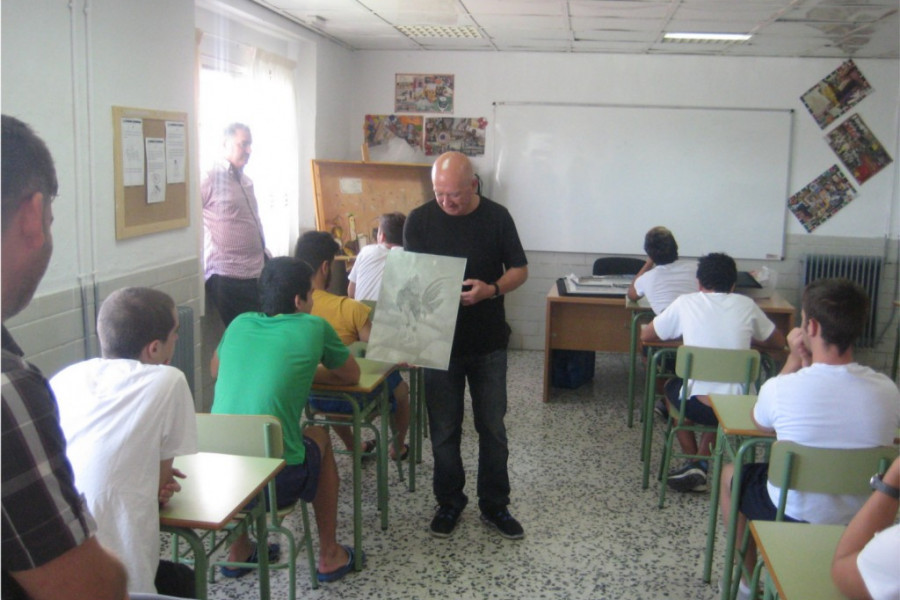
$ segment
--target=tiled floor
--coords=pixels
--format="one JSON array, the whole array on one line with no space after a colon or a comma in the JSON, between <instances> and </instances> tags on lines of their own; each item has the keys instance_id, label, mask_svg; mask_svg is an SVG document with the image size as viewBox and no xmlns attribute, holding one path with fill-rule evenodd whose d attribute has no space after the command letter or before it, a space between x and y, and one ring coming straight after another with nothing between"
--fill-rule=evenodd
<instances>
[{"instance_id":1,"label":"tiled floor","mask_svg":"<svg viewBox=\"0 0 900 600\"><path fill-rule=\"evenodd\" d=\"M701 582L701 564L705 542L708 495L669 495L665 510L657 510L656 482L646 491L640 487L639 430L625 427L627 355L598 354L595 381L577 390L555 390L551 403L541 403L543 353L518 351L510 353L508 430L510 442L511 511L522 523L527 533L524 541L506 541L480 523L473 491L477 458L476 436L468 412L463 441L463 457L467 468L470 503L450 540L432 539L427 530L435 506L430 487L432 462L427 440L419 475L419 488L411 494L398 479L396 470L391 470L390 529L380 530L374 496L374 465L369 464L364 475L364 544L368 557L367 569L312 591L303 555L298 558L297 598L388 599L679 599L706 600L716 598L715 582L722 567L717 556L712 587ZM256 573L237 580L218 579L210 587L210 599L258 598ZM350 462L342 456L337 462L342 479L338 538L344 543L351 543ZM287 599L287 573L272 573L272 599ZM653 465L657 465L659 443L655 443Z\"/></svg>"}]
</instances>

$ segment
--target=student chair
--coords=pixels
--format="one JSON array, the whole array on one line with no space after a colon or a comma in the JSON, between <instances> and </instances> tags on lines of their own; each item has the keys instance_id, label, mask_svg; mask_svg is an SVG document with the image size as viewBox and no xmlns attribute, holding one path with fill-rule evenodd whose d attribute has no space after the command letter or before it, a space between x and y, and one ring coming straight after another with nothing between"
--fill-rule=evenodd
<instances>
[{"instance_id":1,"label":"student chair","mask_svg":"<svg viewBox=\"0 0 900 600\"><path fill-rule=\"evenodd\" d=\"M281 422L275 417L267 415L196 414L199 451L261 457L281 457L284 451ZM303 527L302 541L306 549L312 589L318 588L316 563L312 545L307 504L302 500L281 509L277 508L276 488L274 479L268 483L269 511L269 531L282 534L287 539L288 549L286 559L281 562L270 564L270 569L289 569L289 599L294 600L296 596L296 560L298 549L293 532L282 524L285 517L296 509L299 503ZM255 568L255 563L218 562L211 566L210 581L216 566ZM267 540L257 540L260 552L267 550Z\"/></svg>"},{"instance_id":2,"label":"student chair","mask_svg":"<svg viewBox=\"0 0 900 600\"><path fill-rule=\"evenodd\" d=\"M736 383L742 385L742 394L748 394L752 383L758 378L761 360L759 352L751 349L741 350L710 348L691 346L682 346L677 349L675 370L676 374L684 380L680 395L680 405L677 415L670 415L666 435L665 445L659 472L660 485L659 508L664 506L667 485L663 479L669 471L672 457L711 460L711 456L687 454L675 450L676 436L678 431L689 431L702 436L706 433L715 434L718 427L698 424L684 425L684 413L686 402L690 395L688 381L693 380L722 383Z\"/></svg>"},{"instance_id":3,"label":"student chair","mask_svg":"<svg viewBox=\"0 0 900 600\"><path fill-rule=\"evenodd\" d=\"M779 440L772 445L769 462L768 482L781 489L775 521L783 521L788 490L803 492L844 495L866 495L870 493L869 479L874 472L883 473L897 456L897 448L893 446L879 446L870 448L850 449L819 448L801 445L791 441ZM734 563L730 582L724 582L723 586L730 584L728 598L736 598L741 574L750 575L749 588L756 591L763 562L758 558L753 574L745 573L743 566L744 557L747 551L750 527L746 527ZM735 543L736 518L728 525L728 547ZM739 502L740 490L738 485L733 501ZM725 565L728 570L733 565ZM771 582L767 581L767 588Z\"/></svg>"},{"instance_id":4,"label":"student chair","mask_svg":"<svg viewBox=\"0 0 900 600\"><path fill-rule=\"evenodd\" d=\"M638 273L645 263L645 260L627 257L614 256L612 257L602 257L595 260L592 274L596 276L605 275L633 275Z\"/></svg>"}]
</instances>

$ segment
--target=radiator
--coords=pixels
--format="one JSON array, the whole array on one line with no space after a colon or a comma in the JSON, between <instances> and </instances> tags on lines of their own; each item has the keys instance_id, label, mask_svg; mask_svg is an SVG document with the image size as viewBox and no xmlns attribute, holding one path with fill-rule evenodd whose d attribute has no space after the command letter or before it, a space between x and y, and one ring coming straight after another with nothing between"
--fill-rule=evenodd
<instances>
[{"instance_id":1,"label":"radiator","mask_svg":"<svg viewBox=\"0 0 900 600\"><path fill-rule=\"evenodd\" d=\"M872 256L818 255L808 255L805 260L805 284L821 278L839 277L848 279L860 284L870 297L869 315L863 334L857 343L858 347L874 347L876 340L877 301L883 263L882 257Z\"/></svg>"},{"instance_id":2,"label":"radiator","mask_svg":"<svg viewBox=\"0 0 900 600\"><path fill-rule=\"evenodd\" d=\"M171 365L177 367L184 373L193 396L194 392L194 376L195 372L194 351L194 312L192 308L188 306L179 306L177 309L180 327L178 333L179 336L177 341L173 357L171 361Z\"/></svg>"}]
</instances>

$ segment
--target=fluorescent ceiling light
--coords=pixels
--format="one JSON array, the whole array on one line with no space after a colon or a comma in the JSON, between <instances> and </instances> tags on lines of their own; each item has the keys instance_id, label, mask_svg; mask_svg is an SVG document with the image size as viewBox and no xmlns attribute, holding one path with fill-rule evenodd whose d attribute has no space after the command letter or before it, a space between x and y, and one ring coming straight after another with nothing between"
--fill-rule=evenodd
<instances>
[{"instance_id":1,"label":"fluorescent ceiling light","mask_svg":"<svg viewBox=\"0 0 900 600\"><path fill-rule=\"evenodd\" d=\"M721 43L734 42L743 42L749 40L752 36L748 34L720 33L666 33L663 40L677 42L717 42Z\"/></svg>"}]
</instances>

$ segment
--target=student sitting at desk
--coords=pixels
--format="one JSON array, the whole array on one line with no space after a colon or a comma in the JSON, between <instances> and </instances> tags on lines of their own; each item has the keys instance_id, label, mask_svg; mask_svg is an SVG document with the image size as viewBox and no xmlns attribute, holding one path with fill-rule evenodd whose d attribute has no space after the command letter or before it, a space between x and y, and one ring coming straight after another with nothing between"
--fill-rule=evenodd
<instances>
[{"instance_id":1,"label":"student sitting at desk","mask_svg":"<svg viewBox=\"0 0 900 600\"><path fill-rule=\"evenodd\" d=\"M371 331L370 308L364 304L351 298L336 295L327 291L330 282L334 258L340 248L328 233L319 231L308 231L298 239L295 249L295 257L313 268L311 314L325 319L335 330L344 344L349 345L358 341L367 342ZM391 408L398 447L403 448L400 459L405 459L409 453L405 441L409 426L410 409L409 404L409 387L397 370L385 379L391 395ZM311 405L319 410L338 413L350 413L348 403L314 396L310 398ZM348 426L335 426L335 431L349 451L353 446L353 437ZM372 453L375 449L375 442L371 440L363 444L363 452ZM389 450L390 458L396 459L393 443ZM380 389L372 394L381 394Z\"/></svg>"},{"instance_id":2,"label":"student sitting at desk","mask_svg":"<svg viewBox=\"0 0 900 600\"><path fill-rule=\"evenodd\" d=\"M803 293L801 327L793 329L788 336L790 353L780 374L762 385L752 416L759 429L775 432L777 439L821 448L863 448L891 444L900 423L900 393L894 383L886 376L854 362L853 346L864 329L869 303L866 293L855 283L842 279L819 279L809 284ZM784 520L797 520L823 524L847 524L866 500L865 496L838 496L788 491ZM742 471L740 509L736 539L740 540L747 519L774 520L780 490L767 482L768 463L746 465ZM722 515L729 515L731 500L732 464L722 469ZM756 561L752 538L745 562L751 570Z\"/></svg>"},{"instance_id":3,"label":"student sitting at desk","mask_svg":"<svg viewBox=\"0 0 900 600\"><path fill-rule=\"evenodd\" d=\"M671 231L664 227L658 226L648 231L645 236L644 249L648 256L644 265L639 271L630 285L627 293L629 300L636 301L645 296L655 314L659 314L680 295L697 292L696 261L678 260L678 245Z\"/></svg>"},{"instance_id":4,"label":"student sitting at desk","mask_svg":"<svg viewBox=\"0 0 900 600\"><path fill-rule=\"evenodd\" d=\"M153 593L190 598L195 597L193 571L187 566L159 560L159 507L181 488L174 478L185 476L172 467L175 456L196 453L196 426L193 401L183 372L168 365L175 348L179 324L173 300L165 293L149 288L124 288L112 293L101 305L97 325L102 357L78 363L61 371L50 382L58 401L61 425L67 439L67 451L78 485L98 523L98 539L124 562L128 573L128 590L133 593Z\"/></svg>"},{"instance_id":5,"label":"student sitting at desk","mask_svg":"<svg viewBox=\"0 0 900 600\"><path fill-rule=\"evenodd\" d=\"M851 521L841 538L836 548L831 570L833 579L838 588L851 599L895 600L900 597L900 577L898 573L898 558L900 554L900 524L894 524L900 502L900 458L896 458L883 476L874 476L871 482L874 491L864 505Z\"/></svg>"},{"instance_id":6,"label":"student sitting at desk","mask_svg":"<svg viewBox=\"0 0 900 600\"><path fill-rule=\"evenodd\" d=\"M301 261L286 256L267 261L260 279L260 303L263 313L241 313L227 328L212 360L212 376L217 379L212 413L231 414L272 415L279 419L282 426L286 467L275 477L278 506L287 506L301 499L313 504L319 539L318 581L335 582L353 569L353 547L338 545L336 538L339 479L328 432L320 427L308 427L301 431L300 423L312 382L350 386L358 381L360 373L358 365L330 325L323 319L308 314L312 306L311 281L312 269ZM257 562L257 552L245 533L231 545L228 560L235 562ZM247 569L221 567L224 575L237 578L247 573ZM273 544L269 550L270 559L275 559L277 552Z\"/></svg>"},{"instance_id":7,"label":"student sitting at desk","mask_svg":"<svg viewBox=\"0 0 900 600\"><path fill-rule=\"evenodd\" d=\"M377 301L381 285L382 278L388 254L394 249L402 250L403 238L403 229L406 219L404 214L397 212L381 214L377 236L377 243L365 246L358 255L348 277L348 297L361 301L366 300Z\"/></svg>"},{"instance_id":8,"label":"student sitting at desk","mask_svg":"<svg viewBox=\"0 0 900 600\"><path fill-rule=\"evenodd\" d=\"M783 349L785 342L783 335L751 298L732 293L737 279L736 264L730 256L722 253L712 253L699 259L696 275L701 291L678 297L650 323L641 330L641 341L648 342L676 339L682 337L685 345L727 349L749 349L753 340L765 347ZM683 384L689 386L690 394L684 411L685 422L716 426L718 422L710 405L709 393L729 394L740 393L740 385L689 380ZM702 460L688 463L668 474L667 483L671 489L682 492L707 490L708 461ZM701 438L699 448L694 432L680 429L676 435L684 454L710 455L714 434L704 434ZM665 390L669 414L678 414L682 379L673 377L666 385Z\"/></svg>"}]
</instances>

